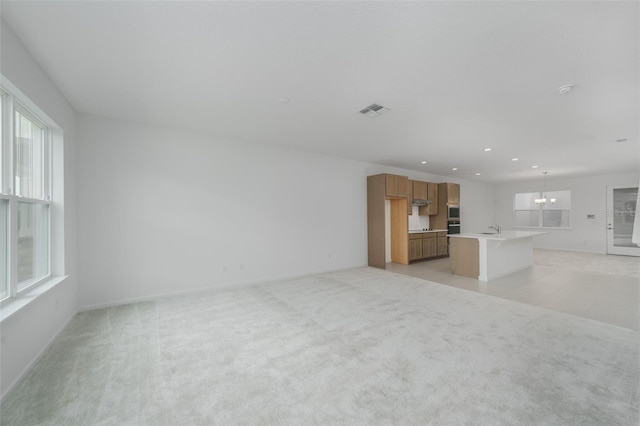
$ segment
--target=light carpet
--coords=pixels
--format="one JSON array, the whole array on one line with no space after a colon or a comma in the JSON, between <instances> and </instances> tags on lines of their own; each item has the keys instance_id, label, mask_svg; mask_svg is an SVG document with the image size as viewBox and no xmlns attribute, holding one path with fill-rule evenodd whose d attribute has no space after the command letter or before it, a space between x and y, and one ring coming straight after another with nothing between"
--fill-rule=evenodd
<instances>
[{"instance_id":1,"label":"light carpet","mask_svg":"<svg viewBox=\"0 0 640 426\"><path fill-rule=\"evenodd\" d=\"M407 425L638 425L640 404L639 347L638 334L631 330L373 268L356 269L225 290L211 291L80 313L0 406L1 425L265 425L371 425L384 424Z\"/></svg>"},{"instance_id":2,"label":"light carpet","mask_svg":"<svg viewBox=\"0 0 640 426\"><path fill-rule=\"evenodd\" d=\"M632 256L605 255L594 253L567 251L540 249L534 249L534 265L564 269L570 269L588 273L619 276L640 278L640 258Z\"/></svg>"}]
</instances>

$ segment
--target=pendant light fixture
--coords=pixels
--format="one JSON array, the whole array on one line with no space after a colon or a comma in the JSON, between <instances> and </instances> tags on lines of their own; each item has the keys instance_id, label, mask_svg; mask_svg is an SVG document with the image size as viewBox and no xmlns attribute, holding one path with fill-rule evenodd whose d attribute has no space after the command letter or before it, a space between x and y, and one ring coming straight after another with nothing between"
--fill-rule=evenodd
<instances>
[{"instance_id":1,"label":"pendant light fixture","mask_svg":"<svg viewBox=\"0 0 640 426\"><path fill-rule=\"evenodd\" d=\"M544 179L544 190L542 194L542 198L538 198L534 200L535 204L542 205L546 204L548 200L551 204L556 203L556 199L554 198L547 199L546 191L546 177L548 172L546 170L544 173L543 171Z\"/></svg>"}]
</instances>

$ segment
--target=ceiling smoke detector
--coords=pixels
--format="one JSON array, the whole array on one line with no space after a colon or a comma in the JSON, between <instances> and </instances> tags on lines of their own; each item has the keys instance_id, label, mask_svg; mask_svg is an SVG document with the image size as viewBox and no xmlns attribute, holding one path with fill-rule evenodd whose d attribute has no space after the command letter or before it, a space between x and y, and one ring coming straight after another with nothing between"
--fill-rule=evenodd
<instances>
[{"instance_id":1,"label":"ceiling smoke detector","mask_svg":"<svg viewBox=\"0 0 640 426\"><path fill-rule=\"evenodd\" d=\"M374 118L379 116L389 111L390 109L386 107L376 104L372 104L368 106L359 111L360 113L369 117Z\"/></svg>"}]
</instances>

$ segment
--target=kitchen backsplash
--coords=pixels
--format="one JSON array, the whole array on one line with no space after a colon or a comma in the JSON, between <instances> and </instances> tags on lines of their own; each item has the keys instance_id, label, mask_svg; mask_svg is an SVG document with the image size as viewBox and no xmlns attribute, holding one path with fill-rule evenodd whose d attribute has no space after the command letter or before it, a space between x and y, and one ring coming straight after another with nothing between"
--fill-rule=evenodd
<instances>
[{"instance_id":1,"label":"kitchen backsplash","mask_svg":"<svg viewBox=\"0 0 640 426\"><path fill-rule=\"evenodd\" d=\"M429 228L429 216L425 215L421 216L419 214L419 206L412 206L412 215L408 216L409 220L409 230L420 230Z\"/></svg>"}]
</instances>

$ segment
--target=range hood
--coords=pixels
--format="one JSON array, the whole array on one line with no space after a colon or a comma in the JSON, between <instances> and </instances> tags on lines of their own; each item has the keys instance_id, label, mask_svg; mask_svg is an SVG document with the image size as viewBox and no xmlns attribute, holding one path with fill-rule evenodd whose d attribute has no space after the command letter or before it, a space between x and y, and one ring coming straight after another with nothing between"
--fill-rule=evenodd
<instances>
[{"instance_id":1,"label":"range hood","mask_svg":"<svg viewBox=\"0 0 640 426\"><path fill-rule=\"evenodd\" d=\"M419 206L424 206L432 204L432 201L430 200L418 199L413 199L412 204L412 205Z\"/></svg>"}]
</instances>

